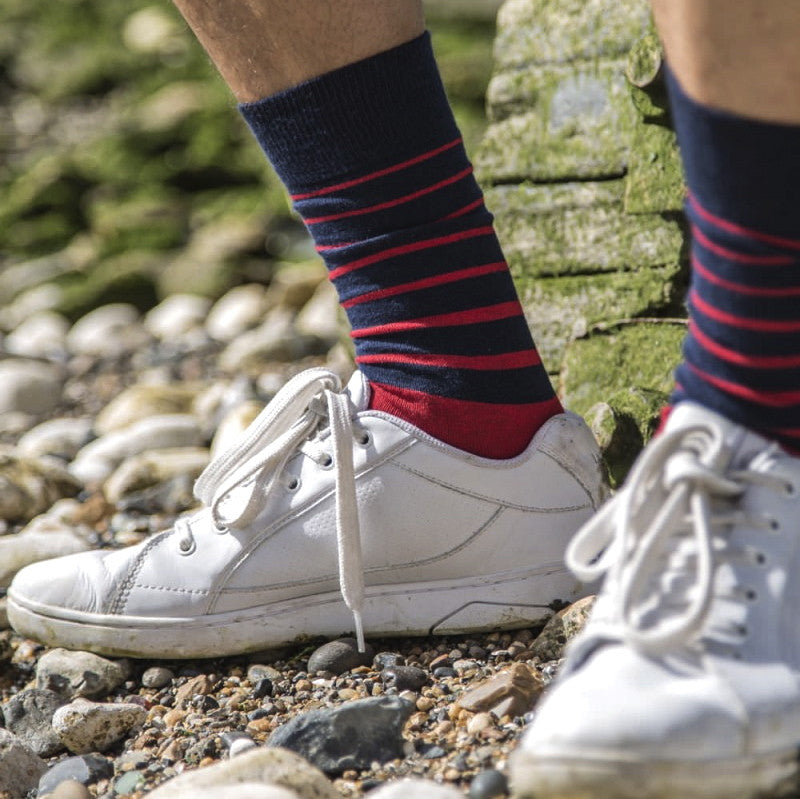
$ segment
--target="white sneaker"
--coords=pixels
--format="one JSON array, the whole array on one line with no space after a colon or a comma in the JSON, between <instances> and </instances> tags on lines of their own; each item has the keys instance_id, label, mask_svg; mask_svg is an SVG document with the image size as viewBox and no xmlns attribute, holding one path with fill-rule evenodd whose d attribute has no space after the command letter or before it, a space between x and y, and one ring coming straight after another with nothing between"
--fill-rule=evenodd
<instances>
[{"instance_id":1,"label":"white sneaker","mask_svg":"<svg viewBox=\"0 0 800 799\"><path fill-rule=\"evenodd\" d=\"M624 489L580 532L567 551L568 564L585 580L606 572L606 581L586 629L572 644L560 674L524 736L511 766L515 797L591 799L737 799L796 790L800 724L800 461L758 436L698 406L687 402L674 408L664 433L650 444L634 468Z\"/></svg>"},{"instance_id":2,"label":"white sneaker","mask_svg":"<svg viewBox=\"0 0 800 799\"><path fill-rule=\"evenodd\" d=\"M296 376L272 401L235 446L213 461L198 481L195 492L207 507L133 548L86 553L33 564L19 572L8 592L8 617L17 631L48 644L137 657L203 657L255 650L314 636L334 636L355 628L357 635L444 633L528 625L548 615L555 601L572 601L581 587L562 567L565 543L604 498L598 450L587 426L572 413L555 416L545 424L522 454L510 460L488 460L451 448L392 415L368 410L368 388L358 372L345 391L332 373L317 368Z\"/></svg>"}]
</instances>

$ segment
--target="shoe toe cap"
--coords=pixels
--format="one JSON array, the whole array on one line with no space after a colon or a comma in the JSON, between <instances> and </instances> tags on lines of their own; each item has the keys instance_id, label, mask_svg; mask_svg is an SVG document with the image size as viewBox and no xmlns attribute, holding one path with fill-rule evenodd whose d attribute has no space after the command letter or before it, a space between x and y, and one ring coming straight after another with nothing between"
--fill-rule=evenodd
<instances>
[{"instance_id":1,"label":"shoe toe cap","mask_svg":"<svg viewBox=\"0 0 800 799\"><path fill-rule=\"evenodd\" d=\"M738 703L724 684L708 673L685 664L682 669L649 659L621 646L609 646L594 654L571 674L555 684L543 701L521 744L525 751L534 757L592 757L627 759L685 760L735 757L745 747L745 733L736 713Z\"/></svg>"},{"instance_id":2,"label":"shoe toe cap","mask_svg":"<svg viewBox=\"0 0 800 799\"><path fill-rule=\"evenodd\" d=\"M103 552L96 551L75 554L27 565L16 574L9 589L9 596L17 603L30 609L49 608L86 613L102 613L114 591L115 580L106 567Z\"/></svg>"}]
</instances>

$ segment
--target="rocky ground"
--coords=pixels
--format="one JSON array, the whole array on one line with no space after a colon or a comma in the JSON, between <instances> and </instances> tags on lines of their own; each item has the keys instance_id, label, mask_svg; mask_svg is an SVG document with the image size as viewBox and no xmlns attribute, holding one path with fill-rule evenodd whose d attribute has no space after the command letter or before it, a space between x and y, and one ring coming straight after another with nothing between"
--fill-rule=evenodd
<instances>
[{"instance_id":1,"label":"rocky ground","mask_svg":"<svg viewBox=\"0 0 800 799\"><path fill-rule=\"evenodd\" d=\"M3 594L15 572L29 562L65 553L137 543L193 506L191 483L212 457L243 428L291 374L322 363L345 377L353 367L342 321L324 271L270 171L236 115L229 96L167 2L5 0L0 9L0 754L0 798L115 796L202 796L273 799L373 796L507 796L507 761L534 702L557 667L565 637L581 623L586 607L569 609L546 629L435 639L372 640L365 659L346 640L213 661L175 662L121 661L43 647L8 630ZM434 44L470 148L483 130L482 101L491 61L493 0L434 3ZM336 724L348 724L348 748L330 747ZM401 783L403 777L426 778L426 783ZM294 748L301 758L266 743Z\"/></svg>"},{"instance_id":2,"label":"rocky ground","mask_svg":"<svg viewBox=\"0 0 800 799\"><path fill-rule=\"evenodd\" d=\"M170 662L108 660L84 653L45 648L6 630L0 634L0 797L48 796L68 777L56 797L141 796L167 781L156 797L180 796L188 787L168 789L170 777L199 768L224 784L248 778L262 784L276 779L304 796L354 797L407 776L422 777L466 791L473 799L507 795L507 761L531 708L555 670L567 633L578 625L585 609L579 604L546 629L434 639L372 640L369 655L360 657L349 639L214 661ZM193 505L191 482L212 456L245 426L290 374L317 363L346 375L351 368L334 296L320 268L303 263L278 269L268 287L256 284L239 285L214 302L189 294L174 294L142 317L131 304L103 305L71 324L53 310L36 313L9 330L0 344L0 520L0 587L26 562L100 546L117 547L136 543ZM267 743L296 749L306 760L262 764ZM280 775L309 769L308 760L328 776L311 772L316 788L285 781ZM345 746L332 729L352 729ZM425 797L435 784L404 795ZM0 629L8 626L0 598ZM237 755L225 768L213 765Z\"/></svg>"}]
</instances>

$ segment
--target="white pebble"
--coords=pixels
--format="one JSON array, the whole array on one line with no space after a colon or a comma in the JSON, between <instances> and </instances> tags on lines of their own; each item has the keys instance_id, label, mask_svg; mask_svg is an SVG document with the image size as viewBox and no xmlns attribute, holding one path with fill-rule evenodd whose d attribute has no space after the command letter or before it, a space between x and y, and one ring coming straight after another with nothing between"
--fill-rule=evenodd
<instances>
[{"instance_id":1,"label":"white pebble","mask_svg":"<svg viewBox=\"0 0 800 799\"><path fill-rule=\"evenodd\" d=\"M144 327L153 336L163 341L172 341L179 339L187 333L203 325L205 321L211 306L211 301L203 296L188 294L175 294L168 297L147 313L144 319Z\"/></svg>"},{"instance_id":2,"label":"white pebble","mask_svg":"<svg viewBox=\"0 0 800 799\"><path fill-rule=\"evenodd\" d=\"M249 284L233 288L215 303L208 314L206 322L206 329L210 337L225 342L231 341L243 332L257 325L262 321L267 309L266 294L264 287L258 284Z\"/></svg>"},{"instance_id":3,"label":"white pebble","mask_svg":"<svg viewBox=\"0 0 800 799\"><path fill-rule=\"evenodd\" d=\"M122 303L113 303L98 308L86 314L74 324L67 334L67 345L71 353L104 356L112 356L135 350L147 342L148 336L139 319L139 313L133 305Z\"/></svg>"},{"instance_id":4,"label":"white pebble","mask_svg":"<svg viewBox=\"0 0 800 799\"><path fill-rule=\"evenodd\" d=\"M13 412L23 412L31 414L47 413L53 409L59 401L63 380L59 369L53 366L35 361L16 359L7 359L0 362L0 413Z\"/></svg>"},{"instance_id":5,"label":"white pebble","mask_svg":"<svg viewBox=\"0 0 800 799\"><path fill-rule=\"evenodd\" d=\"M4 342L5 349L12 354L31 357L47 357L64 351L66 347L66 335L69 328L69 323L63 315L50 311L40 311L22 322L14 331L7 336Z\"/></svg>"},{"instance_id":6,"label":"white pebble","mask_svg":"<svg viewBox=\"0 0 800 799\"><path fill-rule=\"evenodd\" d=\"M50 455L70 460L75 457L80 448L90 441L92 433L92 420L87 417L82 418L57 418L46 421L33 428L23 435L17 444L17 450L20 454L31 457Z\"/></svg>"},{"instance_id":7,"label":"white pebble","mask_svg":"<svg viewBox=\"0 0 800 799\"><path fill-rule=\"evenodd\" d=\"M131 731L130 730L145 720L147 711L139 705L130 703L98 703L83 699L78 699L57 709L51 724L68 750L75 754L84 754L94 751L104 751Z\"/></svg>"}]
</instances>

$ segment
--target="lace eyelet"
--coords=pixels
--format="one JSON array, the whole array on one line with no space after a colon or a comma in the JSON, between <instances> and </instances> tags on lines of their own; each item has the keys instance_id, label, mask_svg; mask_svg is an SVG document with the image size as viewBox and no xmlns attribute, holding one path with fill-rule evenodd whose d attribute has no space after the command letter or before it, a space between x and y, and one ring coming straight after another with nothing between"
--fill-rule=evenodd
<instances>
[{"instance_id":1,"label":"lace eyelet","mask_svg":"<svg viewBox=\"0 0 800 799\"><path fill-rule=\"evenodd\" d=\"M228 533L228 529L226 525L214 522L213 528L215 533L218 535L223 535Z\"/></svg>"},{"instance_id":2,"label":"lace eyelet","mask_svg":"<svg viewBox=\"0 0 800 799\"><path fill-rule=\"evenodd\" d=\"M762 566L766 564L767 560L766 555L762 552L756 552L754 555L754 560L756 564Z\"/></svg>"},{"instance_id":3,"label":"lace eyelet","mask_svg":"<svg viewBox=\"0 0 800 799\"><path fill-rule=\"evenodd\" d=\"M758 594L756 590L751 588L747 588L744 593L746 600L752 602L756 601L758 598Z\"/></svg>"},{"instance_id":4,"label":"lace eyelet","mask_svg":"<svg viewBox=\"0 0 800 799\"><path fill-rule=\"evenodd\" d=\"M784 495L788 498L796 498L798 495L798 491L797 487L793 482L787 481L784 486Z\"/></svg>"},{"instance_id":5,"label":"lace eyelet","mask_svg":"<svg viewBox=\"0 0 800 799\"><path fill-rule=\"evenodd\" d=\"M184 556L187 556L191 554L195 551L196 547L195 540L183 539L179 541L178 546L180 554Z\"/></svg>"},{"instance_id":6,"label":"lace eyelet","mask_svg":"<svg viewBox=\"0 0 800 799\"><path fill-rule=\"evenodd\" d=\"M776 533L781 532L782 526L778 520L773 517L767 517L767 521L770 532Z\"/></svg>"},{"instance_id":7,"label":"lace eyelet","mask_svg":"<svg viewBox=\"0 0 800 799\"><path fill-rule=\"evenodd\" d=\"M293 493L299 490L301 483L300 479L296 477L292 477L286 485L286 489L290 492Z\"/></svg>"},{"instance_id":8,"label":"lace eyelet","mask_svg":"<svg viewBox=\"0 0 800 799\"><path fill-rule=\"evenodd\" d=\"M366 447L370 445L372 441L372 435L367 431L363 431L360 435L355 437L355 441L359 446Z\"/></svg>"},{"instance_id":9,"label":"lace eyelet","mask_svg":"<svg viewBox=\"0 0 800 799\"><path fill-rule=\"evenodd\" d=\"M323 469L330 469L333 465L333 460L332 456L328 453L323 453L318 461L318 465Z\"/></svg>"}]
</instances>

